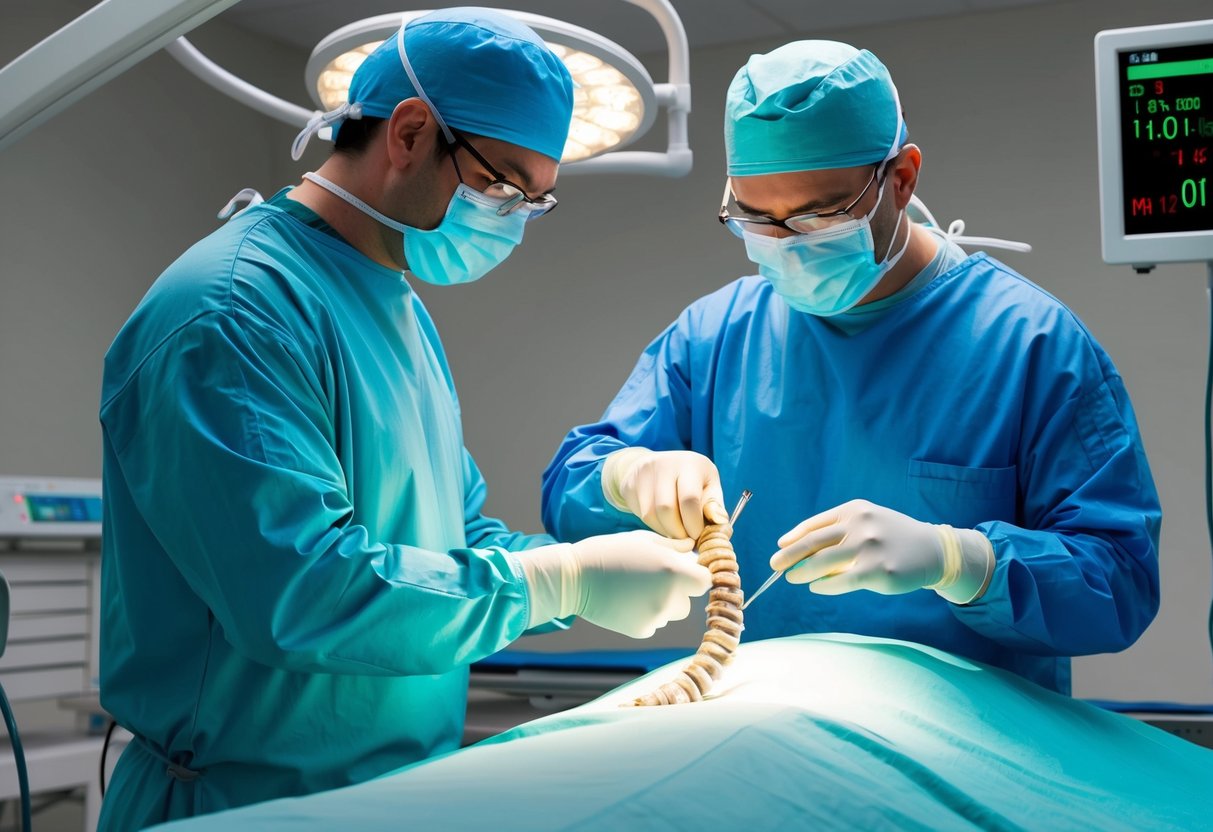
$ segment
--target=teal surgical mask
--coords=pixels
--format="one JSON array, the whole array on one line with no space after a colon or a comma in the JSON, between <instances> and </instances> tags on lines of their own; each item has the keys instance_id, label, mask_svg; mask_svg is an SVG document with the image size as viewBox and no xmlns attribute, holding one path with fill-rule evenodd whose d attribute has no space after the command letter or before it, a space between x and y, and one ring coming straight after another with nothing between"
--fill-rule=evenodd
<instances>
[{"instance_id":1,"label":"teal surgical mask","mask_svg":"<svg viewBox=\"0 0 1213 832\"><path fill-rule=\"evenodd\" d=\"M747 229L743 234L748 258L759 266L759 271L791 308L817 316L827 317L842 313L856 306L900 260L908 245L910 234L894 256L889 255L905 214L901 212L884 256L878 263L870 221L883 200L884 182L879 188L876 206L865 216L829 228L780 238L756 233Z\"/></svg>"},{"instance_id":2,"label":"teal surgical mask","mask_svg":"<svg viewBox=\"0 0 1213 832\"><path fill-rule=\"evenodd\" d=\"M522 204L506 214L498 213L503 203L461 183L452 195L443 219L436 228L429 230L415 228L389 218L343 188L313 172L307 172L304 178L327 190L379 222L402 233L404 253L408 270L424 281L436 285L456 285L477 280L505 260L522 239L530 207Z\"/></svg>"}]
</instances>

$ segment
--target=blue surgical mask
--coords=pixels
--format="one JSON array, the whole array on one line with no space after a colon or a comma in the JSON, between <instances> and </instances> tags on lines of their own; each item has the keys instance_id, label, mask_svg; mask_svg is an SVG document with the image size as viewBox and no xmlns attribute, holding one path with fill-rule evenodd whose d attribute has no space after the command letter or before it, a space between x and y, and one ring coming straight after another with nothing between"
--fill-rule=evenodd
<instances>
[{"instance_id":1,"label":"blue surgical mask","mask_svg":"<svg viewBox=\"0 0 1213 832\"><path fill-rule=\"evenodd\" d=\"M905 213L900 214L884 258L877 263L870 220L883 200L884 184L879 187L876 206L865 216L826 229L779 238L745 230L744 237L748 258L758 265L760 273L791 308L817 316L827 317L842 313L856 306L898 262L908 246L909 234L899 251L890 258L889 254Z\"/></svg>"},{"instance_id":2,"label":"blue surgical mask","mask_svg":"<svg viewBox=\"0 0 1213 832\"><path fill-rule=\"evenodd\" d=\"M477 280L505 260L522 239L529 211L525 204L503 215L498 213L501 203L461 183L451 197L445 215L437 227L429 230L419 229L391 219L336 184L313 172L307 172L304 178L322 187L383 224L402 233L405 258L408 270L424 281L436 285L456 285Z\"/></svg>"}]
</instances>

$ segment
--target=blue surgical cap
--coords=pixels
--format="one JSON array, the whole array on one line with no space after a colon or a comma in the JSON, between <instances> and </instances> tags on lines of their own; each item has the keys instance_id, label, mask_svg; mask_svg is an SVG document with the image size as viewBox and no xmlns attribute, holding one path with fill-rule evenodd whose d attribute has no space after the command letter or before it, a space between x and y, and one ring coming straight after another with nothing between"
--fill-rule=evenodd
<instances>
[{"instance_id":1,"label":"blue surgical cap","mask_svg":"<svg viewBox=\"0 0 1213 832\"><path fill-rule=\"evenodd\" d=\"M790 43L764 55L753 55L736 74L729 88L726 101L725 134L728 176L743 176L860 166L880 162L894 154L907 139L897 92L887 69L873 53L834 41L810 40Z\"/></svg>"},{"instance_id":2,"label":"blue surgical cap","mask_svg":"<svg viewBox=\"0 0 1213 832\"><path fill-rule=\"evenodd\" d=\"M464 7L437 11L411 21L405 28L404 38L408 59L422 88L442 118L451 128L508 142L559 160L566 142L573 108L573 80L564 64L531 29L510 16L484 8ZM399 40L395 34L386 40L360 65L351 82L348 102L361 105L361 114L387 119L402 100L419 96L405 71L398 46Z\"/></svg>"}]
</instances>

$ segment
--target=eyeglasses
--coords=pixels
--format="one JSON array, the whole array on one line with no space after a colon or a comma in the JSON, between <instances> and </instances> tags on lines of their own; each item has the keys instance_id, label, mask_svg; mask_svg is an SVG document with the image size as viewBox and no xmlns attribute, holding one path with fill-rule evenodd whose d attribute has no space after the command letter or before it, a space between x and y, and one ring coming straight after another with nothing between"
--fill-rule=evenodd
<instances>
[{"instance_id":1,"label":"eyeglasses","mask_svg":"<svg viewBox=\"0 0 1213 832\"><path fill-rule=\"evenodd\" d=\"M455 154L456 146L463 148L481 164L492 178L492 182L481 192L486 196L501 203L496 213L503 216L512 213L525 205L528 209L526 219L530 221L553 210L558 203L556 198L550 192L534 198L529 197L521 187L509 181L488 162L474 147L469 141L460 134L451 129L452 141L448 143L451 159L460 182L465 184Z\"/></svg>"},{"instance_id":2,"label":"eyeglasses","mask_svg":"<svg viewBox=\"0 0 1213 832\"><path fill-rule=\"evenodd\" d=\"M863 198L877 180L882 164L876 164L871 177L859 195L844 208L832 212L799 214L782 220L765 217L741 216L731 216L727 209L732 196L731 181L727 179L718 218L735 236L743 237L746 229L762 234L771 235L773 228L780 228L799 234L822 230L857 218L850 213Z\"/></svg>"}]
</instances>

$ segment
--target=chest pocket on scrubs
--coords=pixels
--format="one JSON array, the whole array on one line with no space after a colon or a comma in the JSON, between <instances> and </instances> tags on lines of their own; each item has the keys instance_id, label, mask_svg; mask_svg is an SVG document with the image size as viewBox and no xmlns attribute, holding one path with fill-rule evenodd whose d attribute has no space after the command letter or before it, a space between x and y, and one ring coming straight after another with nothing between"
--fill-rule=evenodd
<instances>
[{"instance_id":1,"label":"chest pocket on scrubs","mask_svg":"<svg viewBox=\"0 0 1213 832\"><path fill-rule=\"evenodd\" d=\"M1016 518L1017 492L1016 466L991 468L961 466L916 459L910 459L907 480L910 503L916 506L917 512L910 515L925 522L946 523L958 528L972 528L983 522L997 520L1014 522Z\"/></svg>"}]
</instances>

